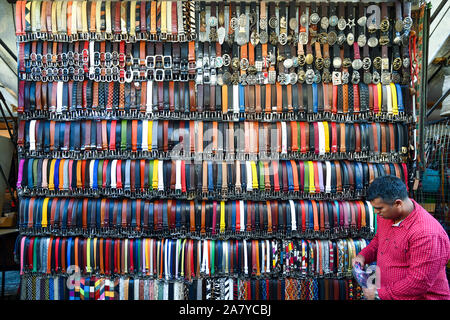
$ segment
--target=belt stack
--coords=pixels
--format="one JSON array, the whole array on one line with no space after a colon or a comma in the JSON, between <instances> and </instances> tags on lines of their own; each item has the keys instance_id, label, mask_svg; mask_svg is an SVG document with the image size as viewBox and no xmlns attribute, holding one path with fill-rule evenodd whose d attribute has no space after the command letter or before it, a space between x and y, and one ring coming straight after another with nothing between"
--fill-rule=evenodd
<instances>
[{"instance_id":1,"label":"belt stack","mask_svg":"<svg viewBox=\"0 0 450 320\"><path fill-rule=\"evenodd\" d=\"M117 1L32 1L16 2L16 30L18 50L19 96L18 100L19 128L18 138L19 164L17 187L20 198L18 226L20 231L15 250L22 276L21 298L31 300L336 300L363 299L362 290L351 275L351 261L376 233L377 218L370 203L364 199L367 187L377 176L396 175L408 185L414 124L413 101L410 94L411 72L410 56L411 3L407 1L384 2L370 5L381 12L381 24L366 4L350 2L315 2Z\"/></svg>"}]
</instances>

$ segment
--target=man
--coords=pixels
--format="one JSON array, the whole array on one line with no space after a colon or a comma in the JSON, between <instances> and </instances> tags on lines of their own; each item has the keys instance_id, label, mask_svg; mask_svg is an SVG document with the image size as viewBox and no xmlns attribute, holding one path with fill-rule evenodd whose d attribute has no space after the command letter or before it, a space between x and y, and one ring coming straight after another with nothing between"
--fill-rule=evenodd
<instances>
[{"instance_id":1,"label":"man","mask_svg":"<svg viewBox=\"0 0 450 320\"><path fill-rule=\"evenodd\" d=\"M368 189L366 200L371 202L377 215L377 231L375 236L367 247L362 250L353 260L353 266L357 261L363 266L372 262L377 261L377 275L379 287L364 289L364 296L370 300L376 299L387 300L396 299L400 300L423 299L450 300L449 286L446 275L446 265L450 257L450 242L447 234L437 220L415 201L409 198L405 184L399 178L392 176L385 176L375 179Z\"/></svg>"}]
</instances>

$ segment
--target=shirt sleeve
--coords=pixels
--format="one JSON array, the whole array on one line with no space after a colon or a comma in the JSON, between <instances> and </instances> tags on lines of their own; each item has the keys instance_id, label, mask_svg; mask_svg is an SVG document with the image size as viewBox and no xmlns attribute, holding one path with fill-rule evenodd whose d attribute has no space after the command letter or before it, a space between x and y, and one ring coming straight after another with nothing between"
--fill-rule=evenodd
<instances>
[{"instance_id":1,"label":"shirt sleeve","mask_svg":"<svg viewBox=\"0 0 450 320\"><path fill-rule=\"evenodd\" d=\"M372 262L376 261L377 254L378 248L378 232L377 232L374 237L366 247L362 250L361 250L359 254L363 256L365 259L365 263L368 264L372 263Z\"/></svg>"},{"instance_id":2,"label":"shirt sleeve","mask_svg":"<svg viewBox=\"0 0 450 320\"><path fill-rule=\"evenodd\" d=\"M442 237L436 234L426 235L422 234L417 235L411 242L410 251L410 265L407 272L407 276L401 280L381 287L378 290L379 297L383 300L395 299L402 300L415 299L424 295L433 284L440 269L447 263L448 251L447 244Z\"/></svg>"}]
</instances>

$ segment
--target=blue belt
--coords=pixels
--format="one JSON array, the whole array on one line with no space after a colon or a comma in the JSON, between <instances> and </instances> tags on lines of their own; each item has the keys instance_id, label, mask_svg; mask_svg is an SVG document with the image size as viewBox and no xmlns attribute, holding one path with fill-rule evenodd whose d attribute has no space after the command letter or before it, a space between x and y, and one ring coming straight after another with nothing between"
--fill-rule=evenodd
<instances>
[{"instance_id":1,"label":"blue belt","mask_svg":"<svg viewBox=\"0 0 450 320\"><path fill-rule=\"evenodd\" d=\"M313 229L314 231L314 216L313 205L311 201L309 200L306 202L308 203L309 215L309 225L308 229L312 231Z\"/></svg>"},{"instance_id":2,"label":"blue belt","mask_svg":"<svg viewBox=\"0 0 450 320\"><path fill-rule=\"evenodd\" d=\"M70 140L70 150L72 151L76 150L80 150L80 125L79 121L75 121L70 123L70 133L71 131Z\"/></svg>"},{"instance_id":3,"label":"blue belt","mask_svg":"<svg viewBox=\"0 0 450 320\"><path fill-rule=\"evenodd\" d=\"M64 146L64 138L65 134L66 126L69 126L69 124L65 122L61 122L59 125L59 131L56 132L56 134L59 134L58 144L56 147L55 145L55 149L59 150L63 148Z\"/></svg>"},{"instance_id":4,"label":"blue belt","mask_svg":"<svg viewBox=\"0 0 450 320\"><path fill-rule=\"evenodd\" d=\"M208 161L207 165L208 183L208 191L212 192L214 191L213 174L213 166L212 161Z\"/></svg>"},{"instance_id":5,"label":"blue belt","mask_svg":"<svg viewBox=\"0 0 450 320\"><path fill-rule=\"evenodd\" d=\"M33 165L35 161L38 161L35 159L29 159L25 161L28 161L27 171L28 181L28 186L31 190L32 189L34 188L33 173Z\"/></svg>"},{"instance_id":6,"label":"blue belt","mask_svg":"<svg viewBox=\"0 0 450 320\"><path fill-rule=\"evenodd\" d=\"M336 224L335 228L339 226L340 224L340 209L339 202L335 200L334 203L334 204L336 208L337 222L337 226Z\"/></svg>"},{"instance_id":7,"label":"blue belt","mask_svg":"<svg viewBox=\"0 0 450 320\"><path fill-rule=\"evenodd\" d=\"M291 207L289 202L287 202L286 205L286 232L289 232L289 234L292 230L292 223L291 218L292 220L291 213Z\"/></svg>"},{"instance_id":8,"label":"blue belt","mask_svg":"<svg viewBox=\"0 0 450 320\"><path fill-rule=\"evenodd\" d=\"M131 159L130 161L129 159L125 161L125 179L124 190L128 190L129 191L131 187L131 180L130 182L131 176ZM122 162L123 164L123 161Z\"/></svg>"},{"instance_id":9,"label":"blue belt","mask_svg":"<svg viewBox=\"0 0 450 320\"><path fill-rule=\"evenodd\" d=\"M27 111L29 110L30 88L30 83L27 81L25 81L24 90L24 103L25 111ZM51 83L47 84L50 85L50 84Z\"/></svg>"},{"instance_id":10,"label":"blue belt","mask_svg":"<svg viewBox=\"0 0 450 320\"><path fill-rule=\"evenodd\" d=\"M91 223L92 215L96 213L91 212L96 209L93 208L93 199L89 199L88 201L87 208L87 216L86 214L87 225L91 226L90 225L90 221Z\"/></svg>"},{"instance_id":11,"label":"blue belt","mask_svg":"<svg viewBox=\"0 0 450 320\"><path fill-rule=\"evenodd\" d=\"M243 85L239 84L239 111L240 113L244 113L245 111L245 87Z\"/></svg>"},{"instance_id":12,"label":"blue belt","mask_svg":"<svg viewBox=\"0 0 450 320\"><path fill-rule=\"evenodd\" d=\"M72 264L72 256L73 242L73 238L71 237L69 237L67 242L66 257L67 266L71 266Z\"/></svg>"},{"instance_id":13,"label":"blue belt","mask_svg":"<svg viewBox=\"0 0 450 320\"><path fill-rule=\"evenodd\" d=\"M178 199L176 202L176 228L179 230L181 227L181 210L182 204Z\"/></svg>"},{"instance_id":14,"label":"blue belt","mask_svg":"<svg viewBox=\"0 0 450 320\"><path fill-rule=\"evenodd\" d=\"M35 111L36 107L36 102L35 104L36 96L35 92L36 90L36 84L35 82L31 82L30 87L30 91L29 110L31 111Z\"/></svg>"},{"instance_id":15,"label":"blue belt","mask_svg":"<svg viewBox=\"0 0 450 320\"><path fill-rule=\"evenodd\" d=\"M315 83L312 84L313 100L313 112L316 113L318 112L318 97L317 84Z\"/></svg>"},{"instance_id":16,"label":"blue belt","mask_svg":"<svg viewBox=\"0 0 450 320\"><path fill-rule=\"evenodd\" d=\"M36 128L35 128L37 133L35 139L36 146L36 150L41 150L43 144L42 143L45 134L44 130L45 124L46 121L38 121L40 120L36 121Z\"/></svg>"},{"instance_id":17,"label":"blue belt","mask_svg":"<svg viewBox=\"0 0 450 320\"><path fill-rule=\"evenodd\" d=\"M290 161L286 161L287 170L288 182L288 189L289 191L293 191L294 190L293 175L293 170L292 165Z\"/></svg>"},{"instance_id":18,"label":"blue belt","mask_svg":"<svg viewBox=\"0 0 450 320\"><path fill-rule=\"evenodd\" d=\"M242 162L241 165L241 178L242 190L245 191L247 187L247 183L246 166L245 162Z\"/></svg>"},{"instance_id":19,"label":"blue belt","mask_svg":"<svg viewBox=\"0 0 450 320\"><path fill-rule=\"evenodd\" d=\"M55 163L54 174L54 178L55 190L59 190L59 171L60 159L57 159Z\"/></svg>"},{"instance_id":20,"label":"blue belt","mask_svg":"<svg viewBox=\"0 0 450 320\"><path fill-rule=\"evenodd\" d=\"M55 125L54 143L54 149L57 150L59 149L60 131L60 127L61 123L60 122L56 122Z\"/></svg>"},{"instance_id":21,"label":"blue belt","mask_svg":"<svg viewBox=\"0 0 450 320\"><path fill-rule=\"evenodd\" d=\"M96 217L96 228L99 229L100 229L101 225L101 199L97 199L96 202L96 211L95 209Z\"/></svg>"},{"instance_id":22,"label":"blue belt","mask_svg":"<svg viewBox=\"0 0 450 320\"><path fill-rule=\"evenodd\" d=\"M77 83L74 83L72 87L72 98L71 105L69 110L72 111L76 111L77 101Z\"/></svg>"},{"instance_id":23,"label":"blue belt","mask_svg":"<svg viewBox=\"0 0 450 320\"><path fill-rule=\"evenodd\" d=\"M218 240L216 241L218 249L216 254L217 256L218 261L217 264L217 268L219 273L223 273L224 272L223 268L223 264L222 259L223 261L223 242L222 240Z\"/></svg>"},{"instance_id":24,"label":"blue belt","mask_svg":"<svg viewBox=\"0 0 450 320\"><path fill-rule=\"evenodd\" d=\"M20 229L25 228L27 227L26 220L27 220L27 216L29 203L29 199L28 198L24 198L19 204L19 220L18 224Z\"/></svg>"},{"instance_id":25,"label":"blue belt","mask_svg":"<svg viewBox=\"0 0 450 320\"><path fill-rule=\"evenodd\" d=\"M350 168L348 168L346 163L344 162L341 163L341 169L343 174L342 181L343 179L343 183L342 183L344 188L349 188L350 186L349 176L348 171L352 169Z\"/></svg>"},{"instance_id":26,"label":"blue belt","mask_svg":"<svg viewBox=\"0 0 450 320\"><path fill-rule=\"evenodd\" d=\"M135 200L131 200L133 201L128 201L127 207L127 211L130 210L131 210L131 221L128 221L128 215L127 218L127 227L131 226L134 230L136 227L136 204L137 204Z\"/></svg>"},{"instance_id":27,"label":"blue belt","mask_svg":"<svg viewBox=\"0 0 450 320\"><path fill-rule=\"evenodd\" d=\"M61 227L64 229L66 229L67 225L67 214L70 200L69 199L65 199L64 207L64 211L62 213L62 218ZM61 251L61 247L60 245L60 249ZM58 255L61 256L61 255L62 254Z\"/></svg>"},{"instance_id":28,"label":"blue belt","mask_svg":"<svg viewBox=\"0 0 450 320\"><path fill-rule=\"evenodd\" d=\"M171 280L175 278L175 268L177 252L176 251L176 245L177 241L175 240L171 240L171 255L169 263L170 267L170 278Z\"/></svg>"},{"instance_id":29,"label":"blue belt","mask_svg":"<svg viewBox=\"0 0 450 320\"><path fill-rule=\"evenodd\" d=\"M35 199L38 201L34 203L37 204L37 214L34 221L36 221L36 227L40 228L42 227L41 223L42 219L42 211L43 206L44 198Z\"/></svg>"},{"instance_id":30,"label":"blue belt","mask_svg":"<svg viewBox=\"0 0 450 320\"><path fill-rule=\"evenodd\" d=\"M244 213L243 218L244 216L244 221L240 221L241 226L243 225L246 227L243 229L246 229L247 224L252 222L248 221L247 217L247 213L249 209L248 208L247 201L245 201L244 204ZM238 212L237 214L239 214Z\"/></svg>"},{"instance_id":31,"label":"blue belt","mask_svg":"<svg viewBox=\"0 0 450 320\"><path fill-rule=\"evenodd\" d=\"M114 204L117 205L117 213L116 228L120 229L121 228L122 214L126 214L122 212L122 205L119 203Z\"/></svg>"},{"instance_id":32,"label":"blue belt","mask_svg":"<svg viewBox=\"0 0 450 320\"><path fill-rule=\"evenodd\" d=\"M236 215L241 213L237 212L237 201L233 201L231 202L232 216L232 226L231 224L232 232L234 233L240 230L236 230ZM227 204L225 205L228 205L228 201Z\"/></svg>"},{"instance_id":33,"label":"blue belt","mask_svg":"<svg viewBox=\"0 0 450 320\"><path fill-rule=\"evenodd\" d=\"M153 230L154 220L154 204L152 201L149 205L149 209L148 212L149 216L148 221L148 226L150 231Z\"/></svg>"},{"instance_id":34,"label":"blue belt","mask_svg":"<svg viewBox=\"0 0 450 320\"><path fill-rule=\"evenodd\" d=\"M98 169L99 161L97 158L94 162L93 175L92 188L94 189L98 189Z\"/></svg>"},{"instance_id":35,"label":"blue belt","mask_svg":"<svg viewBox=\"0 0 450 320\"><path fill-rule=\"evenodd\" d=\"M86 121L80 121L81 127L81 134L80 138L81 144L81 149L84 150L86 149L86 141L85 143L87 130L86 127Z\"/></svg>"},{"instance_id":36,"label":"blue belt","mask_svg":"<svg viewBox=\"0 0 450 320\"><path fill-rule=\"evenodd\" d=\"M362 190L363 188L363 172L362 165L360 162L356 162L355 165L355 176L356 190Z\"/></svg>"},{"instance_id":37,"label":"blue belt","mask_svg":"<svg viewBox=\"0 0 450 320\"><path fill-rule=\"evenodd\" d=\"M403 98L402 93L401 86L399 84L395 84L397 93L397 99L398 111L400 112L404 112Z\"/></svg>"},{"instance_id":38,"label":"blue belt","mask_svg":"<svg viewBox=\"0 0 450 320\"><path fill-rule=\"evenodd\" d=\"M168 126L168 146L169 152L173 147L173 143L174 139L173 135L174 135L173 121L169 121Z\"/></svg>"},{"instance_id":39,"label":"blue belt","mask_svg":"<svg viewBox=\"0 0 450 320\"><path fill-rule=\"evenodd\" d=\"M63 98L62 104L63 106L62 111L67 111L68 105L69 105L68 102L69 93L68 90L68 84L69 83L65 82L63 84L63 95L62 100Z\"/></svg>"},{"instance_id":40,"label":"blue belt","mask_svg":"<svg viewBox=\"0 0 450 320\"><path fill-rule=\"evenodd\" d=\"M168 203L165 201L163 201L163 229L166 230L168 229L168 214L169 216L168 207Z\"/></svg>"}]
</instances>

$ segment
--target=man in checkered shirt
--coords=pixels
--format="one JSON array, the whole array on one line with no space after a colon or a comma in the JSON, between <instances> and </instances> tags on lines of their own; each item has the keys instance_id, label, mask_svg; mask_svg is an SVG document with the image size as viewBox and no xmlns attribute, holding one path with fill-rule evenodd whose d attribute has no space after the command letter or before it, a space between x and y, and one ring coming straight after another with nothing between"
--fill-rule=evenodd
<instances>
[{"instance_id":1,"label":"man in checkered shirt","mask_svg":"<svg viewBox=\"0 0 450 320\"><path fill-rule=\"evenodd\" d=\"M446 265L450 257L450 244L448 235L438 221L416 202L408 196L407 188L401 179L394 176L385 176L375 179L369 187L367 193L367 198L372 204L377 215L377 232L370 244L359 253L352 263L360 262L361 266L377 261L377 287L363 289L366 299L397 300L411 300L415 299L426 300L450 300L449 284L446 275Z\"/></svg>"}]
</instances>

